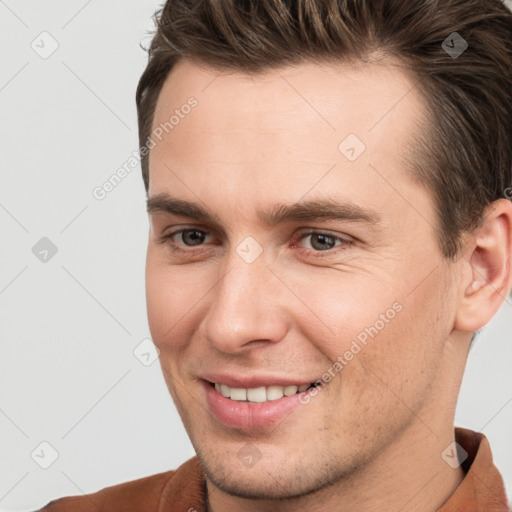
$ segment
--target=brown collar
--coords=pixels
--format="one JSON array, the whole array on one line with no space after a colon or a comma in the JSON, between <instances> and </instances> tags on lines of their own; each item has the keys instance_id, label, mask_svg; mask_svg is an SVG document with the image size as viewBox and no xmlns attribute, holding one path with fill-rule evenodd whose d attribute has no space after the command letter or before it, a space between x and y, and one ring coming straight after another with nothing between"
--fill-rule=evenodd
<instances>
[{"instance_id":1,"label":"brown collar","mask_svg":"<svg viewBox=\"0 0 512 512\"><path fill-rule=\"evenodd\" d=\"M455 428L455 441L461 445L468 454L468 458L463 462L462 467L466 475L462 482L453 494L437 512L508 512L510 509L507 503L502 477L493 463L492 455L489 443L485 435L467 429Z\"/></svg>"}]
</instances>

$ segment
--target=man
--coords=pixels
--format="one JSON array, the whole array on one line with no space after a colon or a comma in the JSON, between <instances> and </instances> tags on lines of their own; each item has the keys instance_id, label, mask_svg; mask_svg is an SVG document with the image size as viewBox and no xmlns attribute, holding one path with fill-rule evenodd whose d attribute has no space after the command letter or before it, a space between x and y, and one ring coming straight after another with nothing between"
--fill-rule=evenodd
<instances>
[{"instance_id":1,"label":"man","mask_svg":"<svg viewBox=\"0 0 512 512\"><path fill-rule=\"evenodd\" d=\"M198 455L177 470L107 488L86 496L56 500L42 510L52 511L342 511L508 511L501 477L493 464L489 445L483 434L453 428L454 410L473 334L488 322L503 303L512 286L512 45L512 16L499 0L377 0L224 2L171 0L164 6L137 93L142 162L150 219L146 280L149 325L167 385Z\"/></svg>"}]
</instances>

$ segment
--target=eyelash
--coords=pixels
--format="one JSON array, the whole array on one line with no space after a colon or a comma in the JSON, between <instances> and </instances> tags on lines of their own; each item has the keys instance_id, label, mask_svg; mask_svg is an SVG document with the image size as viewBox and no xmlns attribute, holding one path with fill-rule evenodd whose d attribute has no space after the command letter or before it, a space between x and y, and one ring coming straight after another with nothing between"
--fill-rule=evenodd
<instances>
[{"instance_id":1,"label":"eyelash","mask_svg":"<svg viewBox=\"0 0 512 512\"><path fill-rule=\"evenodd\" d=\"M322 251L304 248L299 248L300 251L308 254L309 256L321 258L328 256L332 256L334 252L342 251L348 249L352 244L352 240L345 239L331 233L318 230L310 230L299 235L298 240L292 243L292 247L296 247L296 244L309 236L316 235L325 235L341 243L332 248ZM209 235L206 231L194 228L185 228L183 229L177 230L165 235L158 239L158 243L167 243L172 251L176 253L189 253L194 252L194 247L201 249L203 245L197 246L184 246L186 247L190 247L190 249L183 249L171 240L175 236L188 231L196 231L206 235Z\"/></svg>"}]
</instances>

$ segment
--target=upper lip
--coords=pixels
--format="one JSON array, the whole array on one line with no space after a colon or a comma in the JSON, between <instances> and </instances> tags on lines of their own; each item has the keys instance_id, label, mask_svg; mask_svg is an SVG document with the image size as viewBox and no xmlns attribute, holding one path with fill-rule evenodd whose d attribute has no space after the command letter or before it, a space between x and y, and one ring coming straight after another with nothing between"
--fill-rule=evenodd
<instances>
[{"instance_id":1,"label":"upper lip","mask_svg":"<svg viewBox=\"0 0 512 512\"><path fill-rule=\"evenodd\" d=\"M274 386L286 386L295 385L299 386L303 384L310 384L319 379L306 380L302 378L295 378L272 375L241 375L214 373L200 375L201 378L212 383L223 384L233 388L244 388L248 389L252 388Z\"/></svg>"}]
</instances>

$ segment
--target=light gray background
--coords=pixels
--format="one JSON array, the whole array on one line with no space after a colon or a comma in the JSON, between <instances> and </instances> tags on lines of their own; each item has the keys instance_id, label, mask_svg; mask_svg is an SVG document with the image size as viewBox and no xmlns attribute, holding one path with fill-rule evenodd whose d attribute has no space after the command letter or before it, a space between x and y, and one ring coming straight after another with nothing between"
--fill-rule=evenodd
<instances>
[{"instance_id":1,"label":"light gray background","mask_svg":"<svg viewBox=\"0 0 512 512\"><path fill-rule=\"evenodd\" d=\"M159 4L153 0L100 2L96 0L0 1L0 76L2 186L0 190L0 216L2 236L0 287L2 342L0 364L0 510L32 510L59 496L88 493L113 484L175 468L194 453L164 383L158 362L145 367L132 352L149 334L144 297L144 262L148 228L143 185L139 165L101 202L91 194L131 157L138 147L134 90L147 58L138 43L148 41L147 30L152 27L151 16ZM512 496L512 334L512 303L510 299L481 335L471 353L457 411L456 424L484 432L490 440L496 463ZM43 264L32 252L33 245L46 236L59 248L57 254ZM31 47L32 41L39 52L51 50L52 40L40 34L46 30L59 45L55 52L44 60ZM51 443L59 457L47 470L40 467L52 454L41 442Z\"/></svg>"}]
</instances>

